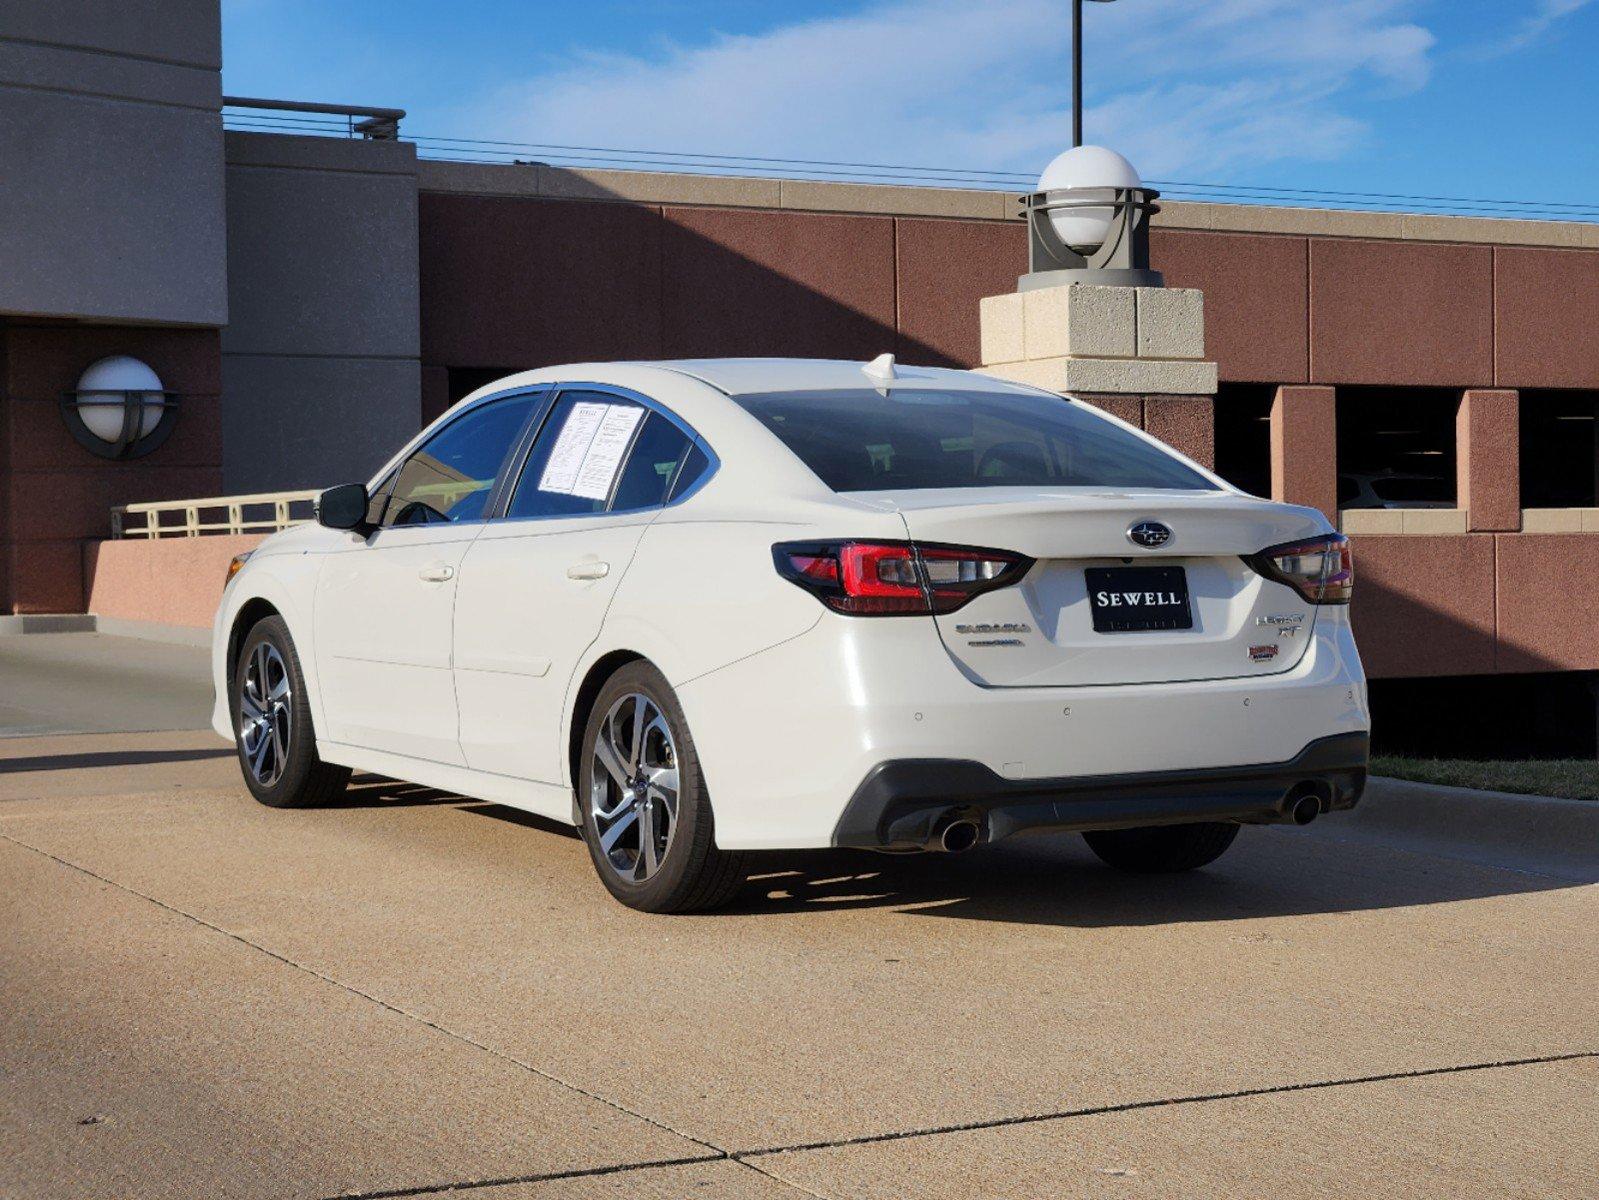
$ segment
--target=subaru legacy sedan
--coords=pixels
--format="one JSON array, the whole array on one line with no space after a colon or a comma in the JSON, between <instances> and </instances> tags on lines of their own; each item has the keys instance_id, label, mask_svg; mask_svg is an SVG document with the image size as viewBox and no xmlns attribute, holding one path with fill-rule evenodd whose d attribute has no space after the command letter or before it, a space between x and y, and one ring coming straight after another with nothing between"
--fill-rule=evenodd
<instances>
[{"instance_id":1,"label":"subaru legacy sedan","mask_svg":"<svg viewBox=\"0 0 1599 1200\"><path fill-rule=\"evenodd\" d=\"M315 523L280 532L234 562L214 629L215 729L236 741L246 786L262 804L289 807L333 801L358 769L511 806L580 827L601 881L620 902L653 913L711 908L737 892L748 851L841 846L891 852L961 852L1036 831L1080 831L1099 858L1129 872L1186 871L1217 859L1244 823L1303 822L1356 804L1366 781L1369 721L1365 684L1347 613L1353 583L1350 547L1316 510L1254 498L1090 404L972 373L898 366L887 356L873 362L731 360L577 365L516 374L466 397L403 448L370 480L324 491Z\"/></svg>"}]
</instances>

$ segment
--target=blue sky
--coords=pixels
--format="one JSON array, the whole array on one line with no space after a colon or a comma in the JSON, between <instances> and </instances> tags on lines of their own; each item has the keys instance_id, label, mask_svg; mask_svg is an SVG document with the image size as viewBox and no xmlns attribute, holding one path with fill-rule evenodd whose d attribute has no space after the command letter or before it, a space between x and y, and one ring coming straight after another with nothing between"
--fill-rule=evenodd
<instances>
[{"instance_id":1,"label":"blue sky","mask_svg":"<svg viewBox=\"0 0 1599 1200\"><path fill-rule=\"evenodd\" d=\"M224 86L232 94L403 106L407 134L1036 173L1069 138L1069 6L1061 0L789 0L785 3L697 0L562 2L377 0L224 0ZM1599 140L1594 112L1599 74L1599 0L1122 0L1087 6L1087 138L1126 152L1148 179L1599 204Z\"/></svg>"}]
</instances>

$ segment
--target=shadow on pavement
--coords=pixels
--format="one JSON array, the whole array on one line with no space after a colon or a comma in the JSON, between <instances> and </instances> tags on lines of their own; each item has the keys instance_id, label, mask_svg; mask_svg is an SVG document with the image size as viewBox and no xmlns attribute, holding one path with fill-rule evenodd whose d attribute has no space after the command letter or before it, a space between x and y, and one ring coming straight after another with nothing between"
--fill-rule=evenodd
<instances>
[{"instance_id":1,"label":"shadow on pavement","mask_svg":"<svg viewBox=\"0 0 1599 1200\"><path fill-rule=\"evenodd\" d=\"M1048 836L959 855L878 856L865 852L786 852L759 855L751 865L751 880L728 911L756 915L857 908L893 908L923 916L1073 927L1147 926L1360 911L1460 901L1578 886L1574 882L1398 852L1388 853L1315 842L1289 831L1250 830L1229 854L1208 868L1181 875L1129 875L1105 867L1072 837Z\"/></svg>"},{"instance_id":2,"label":"shadow on pavement","mask_svg":"<svg viewBox=\"0 0 1599 1200\"><path fill-rule=\"evenodd\" d=\"M342 809L372 807L401 807L423 805L470 804L463 796L405 781L363 773L353 775L347 789L338 799L319 806L328 809Z\"/></svg>"},{"instance_id":3,"label":"shadow on pavement","mask_svg":"<svg viewBox=\"0 0 1599 1200\"><path fill-rule=\"evenodd\" d=\"M109 768L218 759L235 757L235 750L230 747L213 748L185 748L154 750L121 750L98 752L83 752L0 759L0 775L33 771L58 771L82 769Z\"/></svg>"}]
</instances>

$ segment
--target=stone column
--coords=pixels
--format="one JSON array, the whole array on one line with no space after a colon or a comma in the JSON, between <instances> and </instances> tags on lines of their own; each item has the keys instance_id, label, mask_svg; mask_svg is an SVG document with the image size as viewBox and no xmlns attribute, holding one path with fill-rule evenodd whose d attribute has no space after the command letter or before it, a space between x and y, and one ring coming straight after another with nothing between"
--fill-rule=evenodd
<instances>
[{"instance_id":1,"label":"stone column","mask_svg":"<svg viewBox=\"0 0 1599 1200\"><path fill-rule=\"evenodd\" d=\"M1142 428L1207 467L1214 464L1214 395L1217 384L1217 364L1204 360L1203 296L1199 290L1072 284L982 299L980 306L983 372L1044 388L1090 403Z\"/></svg>"},{"instance_id":2,"label":"stone column","mask_svg":"<svg viewBox=\"0 0 1599 1200\"><path fill-rule=\"evenodd\" d=\"M1336 413L1334 388L1318 386L1279 386L1270 417L1272 498L1318 508L1337 526L1338 519L1336 452Z\"/></svg>"},{"instance_id":3,"label":"stone column","mask_svg":"<svg viewBox=\"0 0 1599 1200\"><path fill-rule=\"evenodd\" d=\"M1474 532L1513 532L1521 529L1519 462L1519 392L1511 390L1466 390L1463 395L1457 417L1457 507L1467 511L1467 530Z\"/></svg>"}]
</instances>

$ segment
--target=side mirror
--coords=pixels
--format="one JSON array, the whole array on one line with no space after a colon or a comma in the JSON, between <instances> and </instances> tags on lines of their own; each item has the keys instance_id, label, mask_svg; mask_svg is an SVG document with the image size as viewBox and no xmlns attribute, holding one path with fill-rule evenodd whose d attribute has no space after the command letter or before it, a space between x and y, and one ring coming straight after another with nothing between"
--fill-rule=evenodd
<instances>
[{"instance_id":1,"label":"side mirror","mask_svg":"<svg viewBox=\"0 0 1599 1200\"><path fill-rule=\"evenodd\" d=\"M328 528L351 531L364 534L371 531L367 518L369 500L365 485L361 483L351 483L330 488L322 492L315 503L315 515L318 523Z\"/></svg>"}]
</instances>

